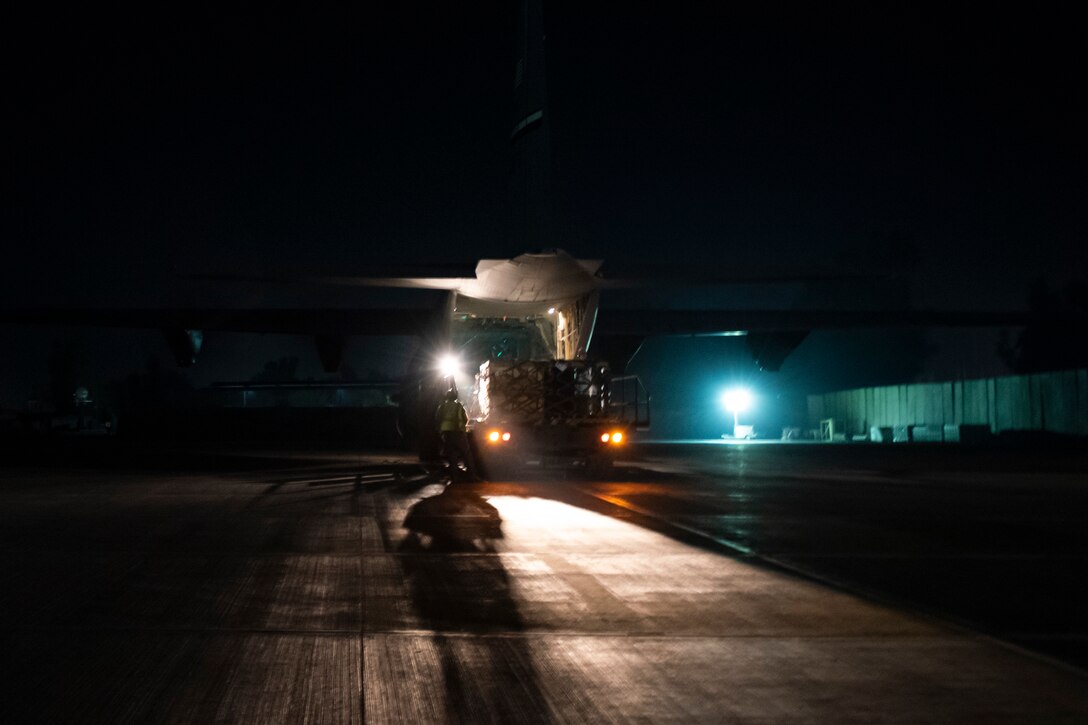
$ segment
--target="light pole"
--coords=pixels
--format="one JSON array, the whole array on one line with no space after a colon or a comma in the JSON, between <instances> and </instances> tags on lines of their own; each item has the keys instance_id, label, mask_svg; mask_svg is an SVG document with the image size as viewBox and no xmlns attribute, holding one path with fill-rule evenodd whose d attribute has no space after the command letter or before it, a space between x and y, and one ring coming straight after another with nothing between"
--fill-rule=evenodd
<instances>
[{"instance_id":1,"label":"light pole","mask_svg":"<svg viewBox=\"0 0 1088 725\"><path fill-rule=\"evenodd\" d=\"M722 397L722 402L726 409L732 413L733 417L733 437L737 437L737 432L739 413L747 410L751 403L752 399L752 395L747 389L741 388L734 388L725 392Z\"/></svg>"}]
</instances>

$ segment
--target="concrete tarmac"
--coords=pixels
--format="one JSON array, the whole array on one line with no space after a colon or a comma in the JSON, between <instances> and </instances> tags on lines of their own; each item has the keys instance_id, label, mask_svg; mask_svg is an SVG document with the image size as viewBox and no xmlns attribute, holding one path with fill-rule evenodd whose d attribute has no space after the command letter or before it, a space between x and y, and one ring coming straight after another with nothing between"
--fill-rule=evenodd
<instances>
[{"instance_id":1,"label":"concrete tarmac","mask_svg":"<svg viewBox=\"0 0 1088 725\"><path fill-rule=\"evenodd\" d=\"M190 451L78 455L6 466L0 473L0 632L5 660L3 711L6 722L1031 722L1088 721L1083 575L1087 549L1088 484L1080 456L847 446L689 446L642 446L605 481L532 474L526 480L447 487L408 458L392 454Z\"/></svg>"}]
</instances>

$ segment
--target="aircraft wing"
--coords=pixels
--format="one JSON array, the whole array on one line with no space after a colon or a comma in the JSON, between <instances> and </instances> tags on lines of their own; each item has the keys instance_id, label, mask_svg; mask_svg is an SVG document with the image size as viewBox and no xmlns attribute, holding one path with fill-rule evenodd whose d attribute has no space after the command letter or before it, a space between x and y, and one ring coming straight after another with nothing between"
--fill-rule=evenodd
<instances>
[{"instance_id":1,"label":"aircraft wing","mask_svg":"<svg viewBox=\"0 0 1088 725\"><path fill-rule=\"evenodd\" d=\"M335 286L362 287L376 287L443 290L455 290L476 279L468 276L301 276L276 275L197 274L188 276L189 279L223 282L251 282L285 284L295 284L299 283Z\"/></svg>"},{"instance_id":2,"label":"aircraft wing","mask_svg":"<svg viewBox=\"0 0 1088 725\"><path fill-rule=\"evenodd\" d=\"M293 334L412 335L427 331L439 317L438 310L413 308L329 309L191 309L68 308L46 309L0 310L0 324L40 324L159 329L180 329ZM1029 321L1029 313L1020 311L860 310L738 310L715 309L683 310L602 308L597 312L596 335L721 335L741 332L911 326L1021 326Z\"/></svg>"},{"instance_id":3,"label":"aircraft wing","mask_svg":"<svg viewBox=\"0 0 1088 725\"><path fill-rule=\"evenodd\" d=\"M910 327L976 327L1023 326L1031 319L1028 313L1019 311L861 310L717 310L599 309L593 345L594 352L614 361L626 361L633 355L644 338L654 336L744 336L746 344L760 368L769 371L777 371L788 355L815 329Z\"/></svg>"},{"instance_id":4,"label":"aircraft wing","mask_svg":"<svg viewBox=\"0 0 1088 725\"><path fill-rule=\"evenodd\" d=\"M208 273L192 273L182 275L187 279L222 282L248 282L282 284L308 284L334 286L403 288L445 290L454 290L475 279L475 262L458 263L375 265L368 265L357 274L314 275L310 274L302 275L286 272Z\"/></svg>"},{"instance_id":5,"label":"aircraft wing","mask_svg":"<svg viewBox=\"0 0 1088 725\"><path fill-rule=\"evenodd\" d=\"M334 372L340 368L346 337L351 335L428 336L438 332L446 310L405 308L329 309L74 309L36 309L0 310L0 323L158 329L162 331L178 365L186 368L194 364L202 348L205 331L295 334L313 336L323 366L327 372Z\"/></svg>"},{"instance_id":6,"label":"aircraft wing","mask_svg":"<svg viewBox=\"0 0 1088 725\"><path fill-rule=\"evenodd\" d=\"M867 268L855 268L847 272L835 267L806 265L802 267L792 267L776 264L773 268L750 265L739 267L728 265L713 265L702 268L697 264L643 263L625 260L610 263L598 276L600 289L654 289L807 283L812 284L857 281L874 281L895 279L897 275L886 270Z\"/></svg>"},{"instance_id":7,"label":"aircraft wing","mask_svg":"<svg viewBox=\"0 0 1088 725\"><path fill-rule=\"evenodd\" d=\"M1019 311L869 310L673 310L651 309L602 309L598 311L596 330L598 335L723 335L757 331L809 331L815 329L915 326L922 327L1021 326L1029 321L1029 313Z\"/></svg>"},{"instance_id":8,"label":"aircraft wing","mask_svg":"<svg viewBox=\"0 0 1088 725\"><path fill-rule=\"evenodd\" d=\"M281 284L307 284L354 287L374 287L449 290L460 290L478 281L478 276L447 274L421 268L415 270L399 269L388 274L372 269L361 275L337 275L299 276L284 274L200 274L185 275L189 279L223 282L251 282ZM668 274L627 277L595 277L594 286L603 290L638 290L725 286L860 281L889 278L885 275L842 273L721 274L695 275L689 272L685 274ZM397 272L417 271L411 275Z\"/></svg>"},{"instance_id":9,"label":"aircraft wing","mask_svg":"<svg viewBox=\"0 0 1088 725\"><path fill-rule=\"evenodd\" d=\"M0 323L111 327L295 334L392 335L416 335L426 332L437 318L436 310L405 308L357 309L131 309L69 309L52 309L0 310Z\"/></svg>"}]
</instances>

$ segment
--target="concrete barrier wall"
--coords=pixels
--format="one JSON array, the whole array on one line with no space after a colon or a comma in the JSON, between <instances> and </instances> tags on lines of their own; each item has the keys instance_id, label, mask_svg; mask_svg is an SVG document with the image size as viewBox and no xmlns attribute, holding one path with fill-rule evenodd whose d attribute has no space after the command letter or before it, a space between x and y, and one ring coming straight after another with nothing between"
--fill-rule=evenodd
<instances>
[{"instance_id":1,"label":"concrete barrier wall","mask_svg":"<svg viewBox=\"0 0 1088 725\"><path fill-rule=\"evenodd\" d=\"M872 427L968 425L987 425L992 432L1033 430L1075 435L1088 435L1088 370L1082 369L1035 374L938 383L922 383L847 390L808 397L810 423L816 427L820 420L834 418L838 430L848 435L868 433Z\"/></svg>"}]
</instances>

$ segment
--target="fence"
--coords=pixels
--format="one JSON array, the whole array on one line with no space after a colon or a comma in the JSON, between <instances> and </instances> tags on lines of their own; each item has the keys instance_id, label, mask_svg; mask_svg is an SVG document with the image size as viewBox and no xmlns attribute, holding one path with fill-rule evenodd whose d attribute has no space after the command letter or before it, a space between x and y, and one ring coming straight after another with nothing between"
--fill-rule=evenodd
<instances>
[{"instance_id":1,"label":"fence","mask_svg":"<svg viewBox=\"0 0 1088 725\"><path fill-rule=\"evenodd\" d=\"M1081 369L1017 376L1010 376L951 382L909 384L858 389L808 396L809 420L816 426L820 420L835 419L837 428L848 435L868 433L873 427L975 425L987 425L992 433L1010 430L1033 430L1075 435L1088 435L1088 370Z\"/></svg>"}]
</instances>

